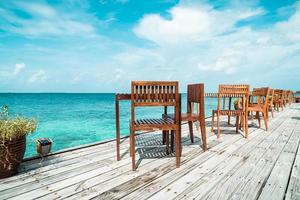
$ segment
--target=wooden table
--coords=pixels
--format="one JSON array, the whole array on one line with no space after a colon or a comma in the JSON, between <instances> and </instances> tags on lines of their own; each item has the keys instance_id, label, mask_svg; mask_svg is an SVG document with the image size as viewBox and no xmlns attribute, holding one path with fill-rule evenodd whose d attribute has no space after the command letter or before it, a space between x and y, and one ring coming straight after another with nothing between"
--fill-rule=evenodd
<instances>
[{"instance_id":1,"label":"wooden table","mask_svg":"<svg viewBox=\"0 0 300 200\"><path fill-rule=\"evenodd\" d=\"M122 100L131 100L131 94L123 94L117 93L115 96L115 109L116 125L116 138L117 154L117 159L119 162L120 158L120 122L119 117L120 119L119 114L119 101Z\"/></svg>"},{"instance_id":2,"label":"wooden table","mask_svg":"<svg viewBox=\"0 0 300 200\"><path fill-rule=\"evenodd\" d=\"M121 158L120 157L120 122L120 114L119 101L127 100L131 100L131 94L129 93L116 93L115 96L115 108L116 126L116 142L117 158L118 162ZM205 93L205 97L216 98L218 97L218 93ZM166 113L166 108L165 110L165 115ZM180 98L181 100L181 96L180 94Z\"/></svg>"}]
</instances>

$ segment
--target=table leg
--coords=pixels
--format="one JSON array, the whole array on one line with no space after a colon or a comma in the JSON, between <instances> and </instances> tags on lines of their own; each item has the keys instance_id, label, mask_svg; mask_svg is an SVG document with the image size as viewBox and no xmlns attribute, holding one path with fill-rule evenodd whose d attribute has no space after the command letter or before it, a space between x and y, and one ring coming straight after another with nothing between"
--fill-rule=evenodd
<instances>
[{"instance_id":1,"label":"table leg","mask_svg":"<svg viewBox=\"0 0 300 200\"><path fill-rule=\"evenodd\" d=\"M115 106L116 122L116 145L117 157L117 161L121 160L120 159L120 129L119 114L119 101L116 97L115 102Z\"/></svg>"},{"instance_id":2,"label":"table leg","mask_svg":"<svg viewBox=\"0 0 300 200\"><path fill-rule=\"evenodd\" d=\"M229 110L231 110L231 107L232 97L229 97ZM228 116L228 124L230 124L230 116Z\"/></svg>"},{"instance_id":3,"label":"table leg","mask_svg":"<svg viewBox=\"0 0 300 200\"><path fill-rule=\"evenodd\" d=\"M182 104L181 99L182 95L180 93L179 98L179 126L180 124L179 128L179 132L178 136L179 134L180 148L180 156L181 158L182 150L182 143L181 128L181 122L182 124L181 117L181 102Z\"/></svg>"}]
</instances>

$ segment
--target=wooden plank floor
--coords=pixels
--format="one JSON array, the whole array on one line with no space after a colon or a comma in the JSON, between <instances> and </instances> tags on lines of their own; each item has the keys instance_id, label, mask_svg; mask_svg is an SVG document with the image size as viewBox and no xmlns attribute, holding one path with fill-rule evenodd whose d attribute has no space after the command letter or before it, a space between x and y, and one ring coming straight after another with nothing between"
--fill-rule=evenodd
<instances>
[{"instance_id":1,"label":"wooden plank floor","mask_svg":"<svg viewBox=\"0 0 300 200\"><path fill-rule=\"evenodd\" d=\"M263 123L261 128L257 128L257 123L250 120L249 138L245 139L240 133L235 133L235 128L224 121L222 124L221 139L217 140L216 136L210 133L210 120L207 120L207 129L209 150L204 153L200 147L202 141L198 138L201 134L196 131L197 140L192 145L188 137L188 127L183 124L183 150L181 167L176 169L174 154L166 155L165 147L161 145L161 135L157 132L139 135L137 141L138 148L137 152L138 168L136 172L131 171L131 160L129 156L129 148L128 139L123 139L121 146L122 161L116 162L115 143L111 142L55 155L46 158L33 160L22 163L19 174L13 177L0 180L0 199L103 199L221 199L300 199L300 152L299 148L300 132L300 104L295 104L283 111L275 114L274 118L269 120L269 131L265 132Z\"/></svg>"}]
</instances>

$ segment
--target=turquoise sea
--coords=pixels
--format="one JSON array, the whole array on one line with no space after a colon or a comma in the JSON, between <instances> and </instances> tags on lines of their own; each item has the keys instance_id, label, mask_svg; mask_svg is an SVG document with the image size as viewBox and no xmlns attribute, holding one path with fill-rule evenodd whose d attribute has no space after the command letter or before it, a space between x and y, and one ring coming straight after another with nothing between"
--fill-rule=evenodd
<instances>
[{"instance_id":1,"label":"turquoise sea","mask_svg":"<svg viewBox=\"0 0 300 200\"><path fill-rule=\"evenodd\" d=\"M11 116L18 115L34 118L38 119L38 128L36 132L27 137L27 145L25 157L36 156L35 143L35 138L50 137L53 141L52 152L64 149L77 146L115 138L115 107L114 94L109 94L105 93L95 94L77 93L79 94L61 93L2 93L0 96L0 105L8 105ZM130 101L120 101L120 113L121 135L128 135L129 131L128 127L130 116ZM163 111L163 108L146 108L137 110L137 117L141 116L146 117L159 117ZM211 116L211 110L216 107L217 103L216 99L207 98L205 101L206 112L206 117ZM182 111L186 111L186 95L183 93Z\"/></svg>"}]
</instances>

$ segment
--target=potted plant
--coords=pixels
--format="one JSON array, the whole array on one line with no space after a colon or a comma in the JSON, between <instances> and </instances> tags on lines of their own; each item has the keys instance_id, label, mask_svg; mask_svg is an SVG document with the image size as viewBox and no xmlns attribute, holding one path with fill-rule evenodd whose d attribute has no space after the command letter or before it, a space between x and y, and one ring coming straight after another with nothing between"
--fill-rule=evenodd
<instances>
[{"instance_id":1,"label":"potted plant","mask_svg":"<svg viewBox=\"0 0 300 200\"><path fill-rule=\"evenodd\" d=\"M242 101L239 97L238 99L235 99L234 104L235 111L236 110L242 109L243 105L242 107Z\"/></svg>"},{"instance_id":2,"label":"potted plant","mask_svg":"<svg viewBox=\"0 0 300 200\"><path fill-rule=\"evenodd\" d=\"M18 116L14 117L10 117L8 111L8 107L3 105L0 115L0 178L5 178L14 175L17 171L19 164L22 162L26 147L26 136L36 130L37 124L36 120L32 119L28 119L23 117Z\"/></svg>"}]
</instances>

